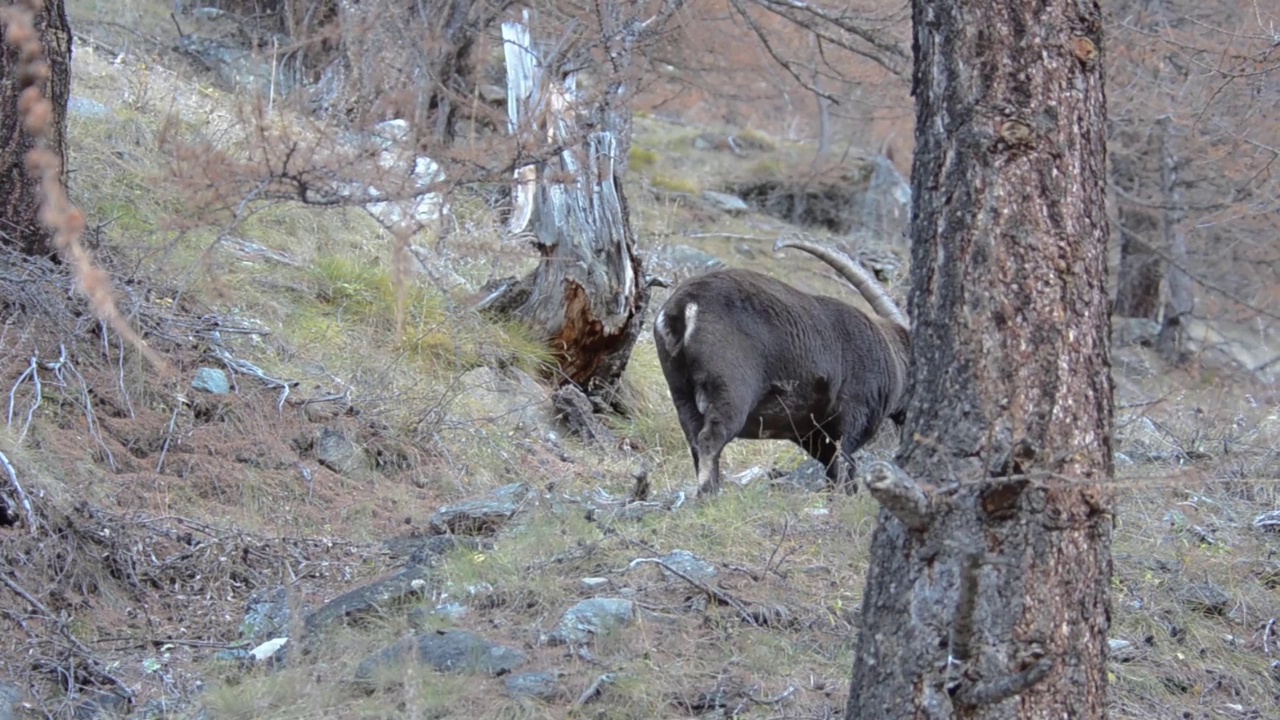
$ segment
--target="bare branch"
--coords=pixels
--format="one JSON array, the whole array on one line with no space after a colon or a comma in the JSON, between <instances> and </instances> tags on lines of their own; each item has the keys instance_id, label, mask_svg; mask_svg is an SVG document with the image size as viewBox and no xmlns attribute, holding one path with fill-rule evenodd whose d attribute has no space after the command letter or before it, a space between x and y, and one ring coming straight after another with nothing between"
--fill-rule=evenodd
<instances>
[{"instance_id":1,"label":"bare branch","mask_svg":"<svg viewBox=\"0 0 1280 720\"><path fill-rule=\"evenodd\" d=\"M932 523L932 513L930 499L916 481L890 461L878 461L870 464L867 470L867 483L872 496L887 510L913 531L925 531Z\"/></svg>"}]
</instances>

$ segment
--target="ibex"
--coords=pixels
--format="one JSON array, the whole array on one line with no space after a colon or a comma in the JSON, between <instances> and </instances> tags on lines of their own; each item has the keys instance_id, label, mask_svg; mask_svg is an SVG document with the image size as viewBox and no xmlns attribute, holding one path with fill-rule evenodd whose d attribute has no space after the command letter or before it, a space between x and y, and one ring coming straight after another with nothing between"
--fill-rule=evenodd
<instances>
[{"instance_id":1,"label":"ibex","mask_svg":"<svg viewBox=\"0 0 1280 720\"><path fill-rule=\"evenodd\" d=\"M659 311L653 328L658 357L692 456L701 496L718 492L720 485L720 455L732 438L792 440L825 466L829 487L856 491L854 453L873 437L886 416L901 427L905 417L910 339L908 319L870 273L841 252L805 240L783 239L774 244L775 252L788 247L804 250L826 262L858 290L872 310L868 313L833 298L806 293L760 273L737 269L717 270L689 279L676 288Z\"/></svg>"}]
</instances>

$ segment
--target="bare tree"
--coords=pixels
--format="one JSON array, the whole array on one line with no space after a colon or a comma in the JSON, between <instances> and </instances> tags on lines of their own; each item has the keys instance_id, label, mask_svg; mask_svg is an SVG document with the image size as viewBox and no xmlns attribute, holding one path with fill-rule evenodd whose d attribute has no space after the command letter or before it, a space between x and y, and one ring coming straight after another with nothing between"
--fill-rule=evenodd
<instances>
[{"instance_id":1,"label":"bare tree","mask_svg":"<svg viewBox=\"0 0 1280 720\"><path fill-rule=\"evenodd\" d=\"M913 169L912 290L913 394L896 462L869 467L869 487L882 506L874 534L846 718L1104 718L1106 711L1106 667L1110 568L1113 407L1108 325L1105 114L1099 5L1058 0L1032 5L1012 0L914 0L916 147Z\"/></svg>"},{"instance_id":2,"label":"bare tree","mask_svg":"<svg viewBox=\"0 0 1280 720\"><path fill-rule=\"evenodd\" d=\"M49 228L38 220L40 174L28 166L27 157L40 138L25 127L18 103L19 95L31 83L49 98L52 114L44 130L46 148L56 157L60 168L59 179L65 182L65 158L66 111L70 86L70 70L71 32L62 0L42 0L34 27L47 62L47 76L41 79L19 72L21 53L12 35L11 15L6 15L0 26L0 241L27 254L54 255ZM19 0L3 0L9 12L30 4Z\"/></svg>"}]
</instances>

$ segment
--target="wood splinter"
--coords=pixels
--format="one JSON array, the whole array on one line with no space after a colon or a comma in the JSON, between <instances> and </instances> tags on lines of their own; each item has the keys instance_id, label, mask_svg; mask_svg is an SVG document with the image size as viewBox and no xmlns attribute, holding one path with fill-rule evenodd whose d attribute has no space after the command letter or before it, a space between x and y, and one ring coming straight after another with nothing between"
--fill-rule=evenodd
<instances>
[{"instance_id":1,"label":"wood splinter","mask_svg":"<svg viewBox=\"0 0 1280 720\"><path fill-rule=\"evenodd\" d=\"M884 461L875 461L868 466L866 480L870 493L881 505L910 529L916 531L923 531L931 525L932 517L929 497L917 482L892 462Z\"/></svg>"}]
</instances>

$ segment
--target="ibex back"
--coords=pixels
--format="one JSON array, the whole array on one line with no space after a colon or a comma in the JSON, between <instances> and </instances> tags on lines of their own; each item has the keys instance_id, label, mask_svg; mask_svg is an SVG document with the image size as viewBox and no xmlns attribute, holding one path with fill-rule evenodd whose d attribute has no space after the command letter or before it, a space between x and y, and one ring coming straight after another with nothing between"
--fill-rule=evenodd
<instances>
[{"instance_id":1,"label":"ibex back","mask_svg":"<svg viewBox=\"0 0 1280 720\"><path fill-rule=\"evenodd\" d=\"M676 288L658 313L654 328L657 353L697 472L700 496L720 490L720 455L731 439L789 439L825 465L829 486L855 490L853 453L871 439L886 416L900 425L904 419L910 338L906 317L872 275L847 256L829 248L802 240L779 240L774 250L793 246L823 259L859 290L874 311L870 314L833 298L806 293L760 273L735 269L719 270L689 279Z\"/></svg>"}]
</instances>

